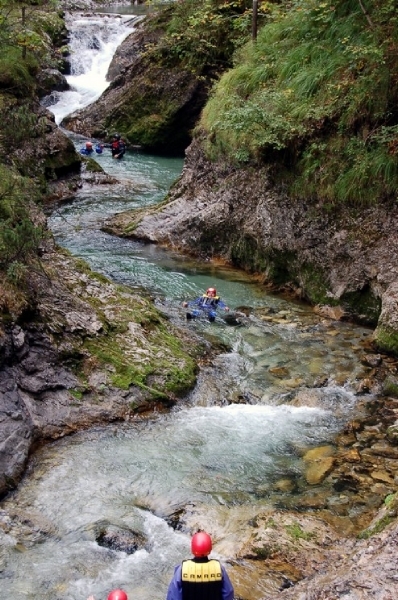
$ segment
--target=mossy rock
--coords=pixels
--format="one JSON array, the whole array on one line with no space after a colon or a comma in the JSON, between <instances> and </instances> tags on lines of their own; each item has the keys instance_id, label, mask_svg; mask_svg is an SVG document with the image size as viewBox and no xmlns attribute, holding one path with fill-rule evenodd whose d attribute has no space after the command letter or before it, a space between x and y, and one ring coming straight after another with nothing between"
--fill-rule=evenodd
<instances>
[{"instance_id":1,"label":"mossy rock","mask_svg":"<svg viewBox=\"0 0 398 600\"><path fill-rule=\"evenodd\" d=\"M398 355L398 331L393 329L389 326L379 325L376 329L374 333L374 341L377 348L380 351L395 354L393 355Z\"/></svg>"}]
</instances>

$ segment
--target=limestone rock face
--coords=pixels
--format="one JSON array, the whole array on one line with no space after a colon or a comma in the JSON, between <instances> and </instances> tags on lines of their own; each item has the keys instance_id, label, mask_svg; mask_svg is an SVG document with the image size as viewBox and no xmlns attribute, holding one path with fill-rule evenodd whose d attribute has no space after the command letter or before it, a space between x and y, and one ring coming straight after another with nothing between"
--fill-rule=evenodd
<instances>
[{"instance_id":1,"label":"limestone rock face","mask_svg":"<svg viewBox=\"0 0 398 600\"><path fill-rule=\"evenodd\" d=\"M346 207L333 216L314 203L293 201L282 191L272 184L266 167L238 169L230 164L212 163L205 158L199 140L195 140L187 150L185 166L181 177L171 190L167 203L158 208L118 215L106 226L107 230L123 236L128 225L132 237L149 242L165 245L204 258L221 257L244 269L261 274L265 281L300 290L301 296L315 304L343 306L338 315L376 325L381 312L380 329L376 329L376 342L380 338L384 349L398 351L398 312L397 307L398 287L398 206L381 205L355 212Z\"/></svg>"},{"instance_id":2,"label":"limestone rock face","mask_svg":"<svg viewBox=\"0 0 398 600\"><path fill-rule=\"evenodd\" d=\"M35 280L35 303L30 320L0 328L0 498L16 486L25 468L29 454L38 442L59 438L90 426L131 419L135 413L153 409L159 405L171 406L178 395L194 384L195 364L187 352L174 354L161 337L161 319L150 301L126 290L122 293L116 285L99 279L86 268L78 269L75 259L48 249L42 258L43 273L38 274ZM117 368L112 362L117 355L117 364L133 365L137 373L154 363L151 378L142 389L133 376L125 380L117 379ZM170 371L177 373L175 381L170 388ZM159 344L165 347L159 351ZM99 360L107 352L106 358ZM169 333L175 330L170 326Z\"/></svg>"},{"instance_id":3,"label":"limestone rock face","mask_svg":"<svg viewBox=\"0 0 398 600\"><path fill-rule=\"evenodd\" d=\"M333 564L329 561L327 565L327 570L321 571L314 576L295 585L292 589L283 591L279 597L288 600L336 600L340 599L365 600L372 598L380 600L388 600L396 596L398 589L396 569L396 551L398 540L398 526L395 524L378 535L372 537L371 542L364 540L357 542L352 550L345 553L343 547L341 555L333 557ZM268 600L267 596L262 600Z\"/></svg>"}]
</instances>

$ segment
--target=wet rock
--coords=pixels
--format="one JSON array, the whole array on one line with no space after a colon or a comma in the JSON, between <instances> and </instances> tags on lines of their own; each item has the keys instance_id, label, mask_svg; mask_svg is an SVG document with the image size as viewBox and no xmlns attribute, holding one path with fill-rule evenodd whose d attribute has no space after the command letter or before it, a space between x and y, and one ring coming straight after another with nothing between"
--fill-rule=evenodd
<instances>
[{"instance_id":1,"label":"wet rock","mask_svg":"<svg viewBox=\"0 0 398 600\"><path fill-rule=\"evenodd\" d=\"M387 528L381 533L372 536L371 541L361 540L357 541L353 547L341 545L341 553L334 555L332 567L330 558L318 572L311 577L298 583L294 588L281 592L280 596L281 600L336 600L342 598L356 600L364 600L374 598L381 600L389 600L395 597L398 589L398 580L396 570L396 549L398 542L398 525L394 524ZM272 596L265 594L264 599L271 600Z\"/></svg>"},{"instance_id":2,"label":"wet rock","mask_svg":"<svg viewBox=\"0 0 398 600\"><path fill-rule=\"evenodd\" d=\"M281 378L285 377L289 375L289 370L284 367L271 367L269 370L270 373L275 376Z\"/></svg>"},{"instance_id":3,"label":"wet rock","mask_svg":"<svg viewBox=\"0 0 398 600\"><path fill-rule=\"evenodd\" d=\"M169 515L166 516L165 519L169 526L176 530L180 530L184 528L184 525L183 520L185 516L186 512L185 508L179 508Z\"/></svg>"},{"instance_id":4,"label":"wet rock","mask_svg":"<svg viewBox=\"0 0 398 600\"><path fill-rule=\"evenodd\" d=\"M279 572L289 578L289 574L286 568L287 564L294 569L298 577L309 576L325 558L327 551L339 537L333 528L313 516L294 513L289 514L276 511L271 514L258 515L256 519L257 526L253 534L240 550L239 557L264 561L270 569L274 568L280 570Z\"/></svg>"},{"instance_id":5,"label":"wet rock","mask_svg":"<svg viewBox=\"0 0 398 600\"><path fill-rule=\"evenodd\" d=\"M328 457L311 462L305 471L305 479L309 485L315 485L321 483L327 476L332 470L334 465L335 459L332 457Z\"/></svg>"},{"instance_id":6,"label":"wet rock","mask_svg":"<svg viewBox=\"0 0 398 600\"><path fill-rule=\"evenodd\" d=\"M371 446L368 450L368 452L374 455L379 456L390 458L398 459L398 448L390 446L385 442L381 442Z\"/></svg>"},{"instance_id":7,"label":"wet rock","mask_svg":"<svg viewBox=\"0 0 398 600\"><path fill-rule=\"evenodd\" d=\"M281 479L276 482L275 482L273 486L275 490L283 492L291 493L297 490L297 482L291 479Z\"/></svg>"},{"instance_id":8,"label":"wet rock","mask_svg":"<svg viewBox=\"0 0 398 600\"><path fill-rule=\"evenodd\" d=\"M370 367L375 368L381 365L382 361L382 356L379 354L367 354L367 355L361 358L361 363L365 365Z\"/></svg>"},{"instance_id":9,"label":"wet rock","mask_svg":"<svg viewBox=\"0 0 398 600\"><path fill-rule=\"evenodd\" d=\"M342 475L334 482L333 487L336 491L340 492L345 491L351 491L356 492L360 488L361 484L361 480L354 475L346 473Z\"/></svg>"},{"instance_id":10,"label":"wet rock","mask_svg":"<svg viewBox=\"0 0 398 600\"><path fill-rule=\"evenodd\" d=\"M398 398L398 377L395 376L391 374L386 377L386 378L383 383L383 392L386 396L390 396L394 398Z\"/></svg>"},{"instance_id":11,"label":"wet rock","mask_svg":"<svg viewBox=\"0 0 398 600\"><path fill-rule=\"evenodd\" d=\"M241 313L247 317L249 317L252 312L253 312L253 308L248 306L239 306L235 308L235 310L236 312Z\"/></svg>"},{"instance_id":12,"label":"wet rock","mask_svg":"<svg viewBox=\"0 0 398 600\"><path fill-rule=\"evenodd\" d=\"M335 452L335 448L330 445L322 446L311 449L306 452L303 457L303 460L310 462L320 460L326 457L332 456Z\"/></svg>"},{"instance_id":13,"label":"wet rock","mask_svg":"<svg viewBox=\"0 0 398 600\"><path fill-rule=\"evenodd\" d=\"M97 541L99 545L110 549L124 552L128 554L132 554L145 546L145 538L131 531L122 529L114 526L111 526L98 535Z\"/></svg>"},{"instance_id":14,"label":"wet rock","mask_svg":"<svg viewBox=\"0 0 398 600\"><path fill-rule=\"evenodd\" d=\"M15 545L19 545L21 549L28 547L41 542L50 537L56 537L57 533L57 529L54 524L40 513L32 509L28 512L18 508L8 512L7 509L0 511L0 529L13 538Z\"/></svg>"},{"instance_id":15,"label":"wet rock","mask_svg":"<svg viewBox=\"0 0 398 600\"><path fill-rule=\"evenodd\" d=\"M309 389L305 388L298 391L290 401L289 404L299 407L304 406L318 408L322 406L322 397L318 390L314 389Z\"/></svg>"},{"instance_id":16,"label":"wet rock","mask_svg":"<svg viewBox=\"0 0 398 600\"><path fill-rule=\"evenodd\" d=\"M56 69L47 68L39 71L36 80L38 84L38 92L40 97L44 96L49 95L55 91L64 91L69 89L69 85L67 81L65 76L61 72ZM48 106L44 97L44 105Z\"/></svg>"},{"instance_id":17,"label":"wet rock","mask_svg":"<svg viewBox=\"0 0 398 600\"><path fill-rule=\"evenodd\" d=\"M330 319L339 321L346 317L346 312L343 307L339 306L319 305L314 306L314 312L319 315Z\"/></svg>"},{"instance_id":18,"label":"wet rock","mask_svg":"<svg viewBox=\"0 0 398 600\"><path fill-rule=\"evenodd\" d=\"M387 429L386 435L389 442L395 445L398 445L398 421L397 421Z\"/></svg>"},{"instance_id":19,"label":"wet rock","mask_svg":"<svg viewBox=\"0 0 398 600\"><path fill-rule=\"evenodd\" d=\"M387 472L383 471L374 471L370 473L371 478L376 481L386 483L391 485L395 484L393 480Z\"/></svg>"},{"instance_id":20,"label":"wet rock","mask_svg":"<svg viewBox=\"0 0 398 600\"><path fill-rule=\"evenodd\" d=\"M121 524L113 524L105 520L96 523L92 527L97 543L101 546L114 550L131 554L135 553L136 551L147 547L148 540L142 533L131 530L130 528Z\"/></svg>"},{"instance_id":21,"label":"wet rock","mask_svg":"<svg viewBox=\"0 0 398 600\"><path fill-rule=\"evenodd\" d=\"M357 448L350 448L350 450L346 451L340 452L338 456L337 461L339 464L344 463L342 464L351 463L360 463L361 459L361 456Z\"/></svg>"}]
</instances>

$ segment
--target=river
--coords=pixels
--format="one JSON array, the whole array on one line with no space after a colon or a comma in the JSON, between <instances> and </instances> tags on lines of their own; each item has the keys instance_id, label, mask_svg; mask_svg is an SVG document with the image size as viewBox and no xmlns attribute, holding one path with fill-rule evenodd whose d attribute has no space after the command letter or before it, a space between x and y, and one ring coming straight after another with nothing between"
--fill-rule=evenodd
<instances>
[{"instance_id":1,"label":"river","mask_svg":"<svg viewBox=\"0 0 398 600\"><path fill-rule=\"evenodd\" d=\"M128 152L122 161L113 161L108 150L95 158L104 169L119 179L119 184L96 187L85 184L74 201L57 209L48 220L57 242L112 279L151 292L159 309L167 313L173 321L229 348L201 371L197 387L182 404L166 414L149 416L128 424L93 429L45 446L35 454L20 488L1 503L0 509L26 516L29 532L0 529L0 599L83 600L90 594L102 600L113 587L123 587L135 600L163 600L175 565L189 554L190 528L202 527L214 535L214 555L225 561L233 558L243 527L260 509L285 502L294 508L297 499L308 490L302 457L303 449L331 443L346 421L354 416L358 400L354 385L361 374L361 344L370 332L365 328L343 323L323 321L309 306L267 294L265 288L242 272L223 266L200 262L151 246L112 237L100 230L108 215L162 200L181 171L184 159L158 157L138 152ZM67 113L95 100L107 84L92 74L100 62L103 75L117 45L129 33L130 27L123 18L79 16L69 22L82 81L75 72L70 78L75 90L58 95L51 107L59 124ZM239 327L228 326L221 318L213 324L206 322L187 322L180 302L199 295L213 285L231 308L246 306L252 310ZM94 533L103 522L140 531L147 540L144 548L132 554L99 546ZM241 576L230 567L237 593L247 600L255 600L275 584L261 577ZM187 526L175 531L166 518L181 508L187 509ZM277 482L288 479L294 482L294 493L280 490ZM98 54L94 62L88 42L96 31ZM72 135L78 149L84 140ZM302 401L290 402L301 395Z\"/></svg>"}]
</instances>

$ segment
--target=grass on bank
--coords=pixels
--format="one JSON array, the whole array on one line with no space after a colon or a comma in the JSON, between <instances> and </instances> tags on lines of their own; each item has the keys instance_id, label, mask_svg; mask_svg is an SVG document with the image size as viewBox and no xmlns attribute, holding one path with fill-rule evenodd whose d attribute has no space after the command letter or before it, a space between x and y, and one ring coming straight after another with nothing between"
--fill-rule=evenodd
<instances>
[{"instance_id":1,"label":"grass on bank","mask_svg":"<svg viewBox=\"0 0 398 600\"><path fill-rule=\"evenodd\" d=\"M62 63L61 51L56 56L53 44L61 39L65 31L65 25L60 13L56 9L56 3L45 0L37 0L20 4L11 0L0 0L0 88L3 93L8 93L18 97L25 97L34 91L37 83L36 76L40 68L44 66L56 68Z\"/></svg>"},{"instance_id":2,"label":"grass on bank","mask_svg":"<svg viewBox=\"0 0 398 600\"><path fill-rule=\"evenodd\" d=\"M12 300L11 285L23 288L29 270L37 261L40 246L46 234L45 230L40 222L35 223L33 219L35 196L34 190L29 179L20 176L10 168L0 164L0 271L4 276L4 296L1 303L4 311L12 308ZM19 295L15 290L15 298Z\"/></svg>"},{"instance_id":3,"label":"grass on bank","mask_svg":"<svg viewBox=\"0 0 398 600\"><path fill-rule=\"evenodd\" d=\"M385 0L375 3L360 3L356 0L338 0L333 3L310 0L299 0L291 4L290 10L275 16L275 20L261 28L256 43L249 42L236 57L235 67L222 77L204 111L199 129L207 134L206 150L210 158L224 156L238 164L253 163L271 163L276 178L289 185L291 194L303 197L317 196L331 205L341 202L365 205L387 197L396 198L398 183L398 19L394 1Z\"/></svg>"}]
</instances>

